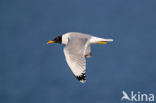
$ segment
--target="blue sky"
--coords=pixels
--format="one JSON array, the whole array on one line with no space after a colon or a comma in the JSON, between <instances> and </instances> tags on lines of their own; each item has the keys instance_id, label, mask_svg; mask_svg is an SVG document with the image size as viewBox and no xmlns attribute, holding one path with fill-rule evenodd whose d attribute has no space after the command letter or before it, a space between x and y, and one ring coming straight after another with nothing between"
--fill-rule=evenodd
<instances>
[{"instance_id":1,"label":"blue sky","mask_svg":"<svg viewBox=\"0 0 156 103\"><path fill-rule=\"evenodd\" d=\"M156 0L91 0L93 1L87 0L36 0L1 0L0 3L0 43L1 47L0 54L0 96L0 102L5 103L51 103L49 102L60 103L64 102L71 103L87 102L96 103L94 102L103 103L105 102L112 103L120 102L122 95L122 89L128 92L133 91L139 91L143 93L152 93L156 94L155 74L156 70L156 48L155 44L156 34L156 9ZM85 85L76 80L66 63L63 52L63 45L56 44L52 45L46 45L46 42L61 34L72 31L77 32L81 32L91 34L95 36L106 38L113 38L115 42L104 45L92 45L92 50L93 56L91 59L87 59L87 81Z\"/></svg>"}]
</instances>

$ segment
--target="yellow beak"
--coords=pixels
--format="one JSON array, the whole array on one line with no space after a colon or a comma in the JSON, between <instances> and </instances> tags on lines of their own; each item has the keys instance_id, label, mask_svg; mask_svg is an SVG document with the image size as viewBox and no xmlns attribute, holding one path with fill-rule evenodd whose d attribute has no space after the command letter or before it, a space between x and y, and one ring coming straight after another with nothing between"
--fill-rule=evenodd
<instances>
[{"instance_id":1,"label":"yellow beak","mask_svg":"<svg viewBox=\"0 0 156 103\"><path fill-rule=\"evenodd\" d=\"M56 42L52 40L51 40L46 43L49 44Z\"/></svg>"}]
</instances>

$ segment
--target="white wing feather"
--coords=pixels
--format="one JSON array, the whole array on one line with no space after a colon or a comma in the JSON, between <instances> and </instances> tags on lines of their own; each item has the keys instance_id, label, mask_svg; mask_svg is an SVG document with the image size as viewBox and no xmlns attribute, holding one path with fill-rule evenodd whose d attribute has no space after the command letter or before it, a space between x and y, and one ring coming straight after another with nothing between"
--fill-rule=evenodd
<instances>
[{"instance_id":1,"label":"white wing feather","mask_svg":"<svg viewBox=\"0 0 156 103\"><path fill-rule=\"evenodd\" d=\"M87 46L86 42L87 44L88 39L76 38L77 39L71 38L70 37L68 44L65 46L64 51L65 57L68 65L75 76L79 81L80 79L80 82L84 83L86 80L85 76L86 70L86 64L85 55L85 51Z\"/></svg>"}]
</instances>

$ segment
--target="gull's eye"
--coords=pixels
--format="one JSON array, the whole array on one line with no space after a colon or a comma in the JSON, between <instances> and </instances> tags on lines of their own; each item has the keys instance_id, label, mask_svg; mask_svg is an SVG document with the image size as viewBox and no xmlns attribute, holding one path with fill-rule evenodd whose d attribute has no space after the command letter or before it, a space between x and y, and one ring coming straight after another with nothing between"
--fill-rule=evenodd
<instances>
[{"instance_id":1,"label":"gull's eye","mask_svg":"<svg viewBox=\"0 0 156 103\"><path fill-rule=\"evenodd\" d=\"M57 37L53 40L57 40L58 38Z\"/></svg>"}]
</instances>

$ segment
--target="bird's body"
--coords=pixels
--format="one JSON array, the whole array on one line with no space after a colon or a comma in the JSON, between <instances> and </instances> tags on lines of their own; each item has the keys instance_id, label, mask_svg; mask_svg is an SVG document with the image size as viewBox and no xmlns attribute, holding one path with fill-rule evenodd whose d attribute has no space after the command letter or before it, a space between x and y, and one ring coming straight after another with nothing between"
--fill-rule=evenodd
<instances>
[{"instance_id":1,"label":"bird's body","mask_svg":"<svg viewBox=\"0 0 156 103\"><path fill-rule=\"evenodd\" d=\"M86 81L85 75L86 71L86 61L85 57L90 57L92 56L91 49L90 45L93 44L97 44L95 43L102 44L106 44L107 42L111 42L114 40L110 39L106 39L97 37L82 33L74 32L68 32L70 33L66 33L61 36L57 37L52 41L49 41L48 44L52 42L56 42L67 45L64 48L64 52L67 63L73 73L78 80L83 83Z\"/></svg>"},{"instance_id":2,"label":"bird's body","mask_svg":"<svg viewBox=\"0 0 156 103\"><path fill-rule=\"evenodd\" d=\"M74 38L86 39L89 40L90 45L91 44L95 44L100 41L104 41L108 42L106 41L110 42L108 41L112 42L114 40L110 39L105 39L93 36L83 33L75 32L71 32L67 33L66 32L63 36L62 34L62 44L66 44L64 45L68 44L68 42L69 38L73 37Z\"/></svg>"}]
</instances>

